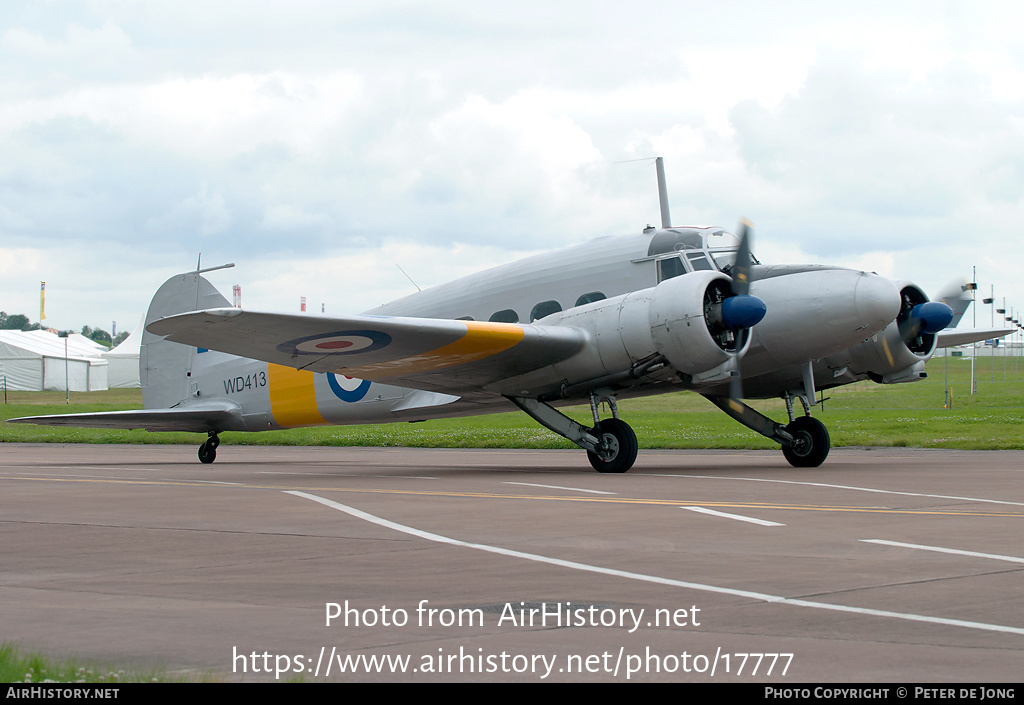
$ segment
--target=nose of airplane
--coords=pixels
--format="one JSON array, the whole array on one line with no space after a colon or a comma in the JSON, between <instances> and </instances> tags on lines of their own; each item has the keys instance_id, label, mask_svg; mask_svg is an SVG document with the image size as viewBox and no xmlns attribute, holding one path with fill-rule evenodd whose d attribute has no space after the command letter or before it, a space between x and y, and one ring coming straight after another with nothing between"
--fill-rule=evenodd
<instances>
[{"instance_id":1,"label":"nose of airplane","mask_svg":"<svg viewBox=\"0 0 1024 705\"><path fill-rule=\"evenodd\" d=\"M858 321L866 328L875 331L882 329L895 320L900 310L901 300L899 291L895 283L885 277L869 273L862 273L855 284L854 299Z\"/></svg>"},{"instance_id":2,"label":"nose of airplane","mask_svg":"<svg viewBox=\"0 0 1024 705\"><path fill-rule=\"evenodd\" d=\"M841 268L816 268L756 281L751 290L765 301L767 311L764 320L753 328L757 340L775 363L784 364L821 358L860 343L895 321L901 306L901 296L895 283L879 275Z\"/></svg>"}]
</instances>

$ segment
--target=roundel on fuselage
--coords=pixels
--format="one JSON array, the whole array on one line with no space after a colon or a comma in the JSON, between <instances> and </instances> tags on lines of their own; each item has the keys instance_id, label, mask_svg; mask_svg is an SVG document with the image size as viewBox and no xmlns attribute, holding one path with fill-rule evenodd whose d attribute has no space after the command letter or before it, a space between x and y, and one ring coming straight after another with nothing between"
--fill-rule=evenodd
<instances>
[{"instance_id":1,"label":"roundel on fuselage","mask_svg":"<svg viewBox=\"0 0 1024 705\"><path fill-rule=\"evenodd\" d=\"M359 401L365 397L370 387L371 382L333 373L328 373L327 376L330 387L333 393L341 400L348 403Z\"/></svg>"}]
</instances>

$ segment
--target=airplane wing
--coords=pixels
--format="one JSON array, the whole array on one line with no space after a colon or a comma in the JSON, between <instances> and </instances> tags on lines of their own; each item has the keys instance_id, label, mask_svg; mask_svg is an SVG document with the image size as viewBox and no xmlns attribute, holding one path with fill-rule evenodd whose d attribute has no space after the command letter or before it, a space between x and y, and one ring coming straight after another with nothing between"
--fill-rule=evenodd
<instances>
[{"instance_id":1,"label":"airplane wing","mask_svg":"<svg viewBox=\"0 0 1024 705\"><path fill-rule=\"evenodd\" d=\"M329 317L243 311L235 308L220 308L168 316L150 324L146 330L176 342L314 372L331 372L365 380L382 381L422 389L448 392L483 389L486 385L562 361L577 352L586 341L586 333L576 328L457 320L367 316Z\"/></svg>"},{"instance_id":2,"label":"airplane wing","mask_svg":"<svg viewBox=\"0 0 1024 705\"><path fill-rule=\"evenodd\" d=\"M937 333L937 348L943 348L952 347L1005 336L1014 332L1013 329L970 329L958 330L948 328Z\"/></svg>"},{"instance_id":3,"label":"airplane wing","mask_svg":"<svg viewBox=\"0 0 1024 705\"><path fill-rule=\"evenodd\" d=\"M225 400L218 400L214 402L197 403L175 408L144 410L132 410L10 418L8 422L46 425L117 429L144 429L150 431L167 431L204 432L237 428L243 428L238 404Z\"/></svg>"}]
</instances>

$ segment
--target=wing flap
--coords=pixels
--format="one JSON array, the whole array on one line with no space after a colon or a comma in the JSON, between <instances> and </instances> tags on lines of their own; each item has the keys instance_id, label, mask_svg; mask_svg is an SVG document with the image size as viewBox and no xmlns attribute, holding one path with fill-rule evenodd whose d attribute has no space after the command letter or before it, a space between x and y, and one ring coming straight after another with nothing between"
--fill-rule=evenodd
<instances>
[{"instance_id":1,"label":"wing flap","mask_svg":"<svg viewBox=\"0 0 1024 705\"><path fill-rule=\"evenodd\" d=\"M237 309L214 309L166 317L149 325L146 330L176 342L315 372L332 372L358 378L442 391L481 388L487 384L562 361L577 352L585 342L585 334L576 328L457 320L367 316L323 317L241 311Z\"/></svg>"}]
</instances>

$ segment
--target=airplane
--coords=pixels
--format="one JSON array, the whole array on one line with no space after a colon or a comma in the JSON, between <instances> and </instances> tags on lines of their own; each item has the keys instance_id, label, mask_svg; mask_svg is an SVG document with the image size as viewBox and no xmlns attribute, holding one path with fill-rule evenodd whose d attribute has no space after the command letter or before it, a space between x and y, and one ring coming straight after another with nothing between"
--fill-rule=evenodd
<instances>
[{"instance_id":1,"label":"airplane","mask_svg":"<svg viewBox=\"0 0 1024 705\"><path fill-rule=\"evenodd\" d=\"M214 463L221 434L317 425L417 421L520 409L542 425L584 449L597 472L622 473L632 468L638 453L637 435L618 412L617 399L685 390L698 392L734 419L778 444L793 467L820 467L830 451L829 431L811 413L817 391L868 379L884 384L918 381L954 314L949 305L931 300L912 282L890 280L875 273L822 265L762 265L750 252L751 227L742 221L737 235L711 226L671 227L662 160L657 165L662 226L623 236L608 236L485 271L412 294L359 315L335 316L260 312L235 308L201 275L218 267L171 276L156 292L146 316L140 356L140 376L145 410L11 418L11 422L207 433L197 455L202 463ZM782 424L751 408L742 400L777 397L784 399L788 419ZM579 423L557 407L589 401L594 425ZM606 403L611 416L600 418Z\"/></svg>"}]
</instances>

